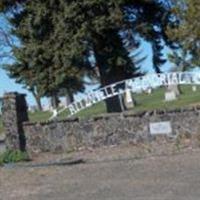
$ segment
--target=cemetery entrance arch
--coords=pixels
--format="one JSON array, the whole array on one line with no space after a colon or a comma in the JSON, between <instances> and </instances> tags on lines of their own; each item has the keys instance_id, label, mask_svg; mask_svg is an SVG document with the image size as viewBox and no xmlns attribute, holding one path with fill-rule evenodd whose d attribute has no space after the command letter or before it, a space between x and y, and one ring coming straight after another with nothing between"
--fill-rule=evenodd
<instances>
[{"instance_id":1,"label":"cemetery entrance arch","mask_svg":"<svg viewBox=\"0 0 200 200\"><path fill-rule=\"evenodd\" d=\"M54 112L54 115L50 118L52 119L56 118L58 115L68 109L70 113L69 116L71 116L97 103L109 98L126 93L131 93L129 92L137 93L150 89L156 88L160 86L181 85L200 85L200 72L175 72L171 73L149 74L143 76L129 79L118 82L115 83L104 87L86 94L81 98L75 101L66 107L57 112Z\"/></svg>"}]
</instances>

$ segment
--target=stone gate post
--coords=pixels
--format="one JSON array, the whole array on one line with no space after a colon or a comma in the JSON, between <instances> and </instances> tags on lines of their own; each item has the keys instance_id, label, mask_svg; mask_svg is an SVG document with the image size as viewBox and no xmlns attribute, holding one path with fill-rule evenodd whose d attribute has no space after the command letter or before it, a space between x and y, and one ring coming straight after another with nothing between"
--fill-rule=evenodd
<instances>
[{"instance_id":1,"label":"stone gate post","mask_svg":"<svg viewBox=\"0 0 200 200\"><path fill-rule=\"evenodd\" d=\"M3 98L2 105L2 118L4 129L4 130L6 137L6 146L8 150L20 150L24 151L25 149L26 144L25 137L23 129L23 122L28 121L27 105L26 102L25 98L26 94L20 94L16 92L11 92L13 93L6 93Z\"/></svg>"}]
</instances>

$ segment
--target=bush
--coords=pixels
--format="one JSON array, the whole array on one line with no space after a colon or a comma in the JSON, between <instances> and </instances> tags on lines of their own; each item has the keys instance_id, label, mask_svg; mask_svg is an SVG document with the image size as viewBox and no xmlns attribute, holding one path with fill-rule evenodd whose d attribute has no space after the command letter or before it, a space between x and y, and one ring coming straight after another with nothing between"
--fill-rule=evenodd
<instances>
[{"instance_id":1,"label":"bush","mask_svg":"<svg viewBox=\"0 0 200 200\"><path fill-rule=\"evenodd\" d=\"M26 161L30 160L27 153L26 152L22 152L22 151L17 150L15 151L7 151L4 153L0 155L0 165L6 164L9 163L14 163L22 161Z\"/></svg>"}]
</instances>

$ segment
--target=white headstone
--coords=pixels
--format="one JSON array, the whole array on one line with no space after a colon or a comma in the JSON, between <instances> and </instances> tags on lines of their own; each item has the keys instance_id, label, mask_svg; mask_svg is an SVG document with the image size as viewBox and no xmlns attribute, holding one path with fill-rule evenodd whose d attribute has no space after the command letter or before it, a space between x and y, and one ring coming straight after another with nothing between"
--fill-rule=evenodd
<instances>
[{"instance_id":1,"label":"white headstone","mask_svg":"<svg viewBox=\"0 0 200 200\"><path fill-rule=\"evenodd\" d=\"M192 86L192 91L195 92L197 91L197 87L196 86Z\"/></svg>"},{"instance_id":2,"label":"white headstone","mask_svg":"<svg viewBox=\"0 0 200 200\"><path fill-rule=\"evenodd\" d=\"M152 88L148 88L147 92L148 94L152 94Z\"/></svg>"},{"instance_id":3,"label":"white headstone","mask_svg":"<svg viewBox=\"0 0 200 200\"><path fill-rule=\"evenodd\" d=\"M159 134L163 135L168 134L166 135L172 134L172 130L171 123L168 121L164 121L166 122L162 122L150 123L149 127L150 129L150 134L155 135L159 135Z\"/></svg>"},{"instance_id":4,"label":"white headstone","mask_svg":"<svg viewBox=\"0 0 200 200\"><path fill-rule=\"evenodd\" d=\"M125 91L124 100L126 108L128 108L129 109L134 107L134 103L132 97L132 95L130 90L127 90Z\"/></svg>"},{"instance_id":5,"label":"white headstone","mask_svg":"<svg viewBox=\"0 0 200 200\"><path fill-rule=\"evenodd\" d=\"M176 93L173 91L166 91L165 94L165 101L173 101L177 99Z\"/></svg>"},{"instance_id":6,"label":"white headstone","mask_svg":"<svg viewBox=\"0 0 200 200\"><path fill-rule=\"evenodd\" d=\"M167 87L167 91L170 91L175 93L177 97L178 95L179 97L180 93L179 86L175 84L176 85L168 85Z\"/></svg>"},{"instance_id":7,"label":"white headstone","mask_svg":"<svg viewBox=\"0 0 200 200\"><path fill-rule=\"evenodd\" d=\"M127 103L133 103L131 92L130 90L126 90L125 96L126 94L126 99Z\"/></svg>"},{"instance_id":8,"label":"white headstone","mask_svg":"<svg viewBox=\"0 0 200 200\"><path fill-rule=\"evenodd\" d=\"M53 109L53 117L55 117L59 114L58 113L57 109Z\"/></svg>"}]
</instances>

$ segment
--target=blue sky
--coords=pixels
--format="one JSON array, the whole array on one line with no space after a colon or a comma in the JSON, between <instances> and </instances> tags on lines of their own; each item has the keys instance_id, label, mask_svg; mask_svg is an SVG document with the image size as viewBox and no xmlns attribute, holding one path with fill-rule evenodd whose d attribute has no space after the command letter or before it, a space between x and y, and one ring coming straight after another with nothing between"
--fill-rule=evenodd
<instances>
[{"instance_id":1,"label":"blue sky","mask_svg":"<svg viewBox=\"0 0 200 200\"><path fill-rule=\"evenodd\" d=\"M16 91L22 93L26 93L27 95L27 99L30 104L35 104L35 103L31 95L27 90L23 89L21 85L17 84L16 84L14 80L9 78L5 72L4 70L0 69L0 96L2 96L5 92L9 92Z\"/></svg>"}]
</instances>

